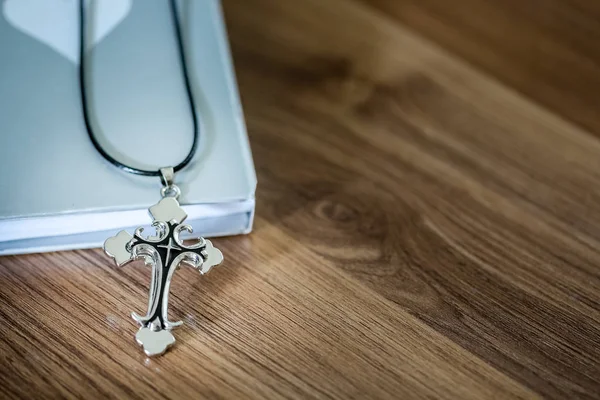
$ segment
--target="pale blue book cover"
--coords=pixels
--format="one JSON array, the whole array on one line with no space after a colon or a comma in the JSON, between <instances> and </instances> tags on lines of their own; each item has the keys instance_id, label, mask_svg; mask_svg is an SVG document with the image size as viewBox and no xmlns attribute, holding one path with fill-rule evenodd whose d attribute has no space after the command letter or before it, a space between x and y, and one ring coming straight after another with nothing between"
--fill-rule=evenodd
<instances>
[{"instance_id":1,"label":"pale blue book cover","mask_svg":"<svg viewBox=\"0 0 600 400\"><path fill-rule=\"evenodd\" d=\"M159 178L136 176L123 172L106 161L92 146L83 121L78 76L78 0L4 0L0 17L0 192L0 254L10 254L101 246L104 239L119 230L149 223L147 208L161 198ZM193 129L168 2L163 0L96 0L87 2L87 13L93 26L89 42L89 91L94 125L104 147L125 163L144 168L155 168L177 164L188 153L193 136ZM190 166L176 175L176 182L182 189L181 202L189 216L188 220L198 234L209 236L248 233L252 225L256 179L219 1L214 0L179 1L180 17L191 84L201 131L199 148Z\"/></svg>"}]
</instances>

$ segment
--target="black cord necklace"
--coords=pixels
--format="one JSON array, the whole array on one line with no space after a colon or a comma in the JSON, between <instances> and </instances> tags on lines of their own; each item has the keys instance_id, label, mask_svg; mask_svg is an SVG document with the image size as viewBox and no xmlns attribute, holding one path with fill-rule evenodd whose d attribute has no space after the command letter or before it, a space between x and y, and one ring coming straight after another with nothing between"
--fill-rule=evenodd
<instances>
[{"instance_id":1,"label":"black cord necklace","mask_svg":"<svg viewBox=\"0 0 600 400\"><path fill-rule=\"evenodd\" d=\"M114 259L116 265L121 266L136 259L143 259L145 263L152 266L152 273L147 314L144 317L132 312L132 317L141 326L135 337L137 343L142 346L146 355L153 356L163 354L175 341L175 337L171 334L171 330L183 323L170 321L168 317L168 300L170 283L174 273L181 264L189 265L204 274L223 261L223 254L212 245L211 241L200 238L191 244L179 234L184 233L192 233L192 226L182 224L188 215L179 204L180 189L173 182L175 173L189 164L197 148L199 132L194 101L191 91L180 25L175 0L170 0L170 7L175 29L180 61L194 126L194 135L191 149L183 161L174 167L165 167L155 170L143 170L126 165L108 154L98 142L90 125L85 80L85 19L84 0L79 0L80 20L80 59L79 76L84 120L91 141L98 152L115 166L129 173L146 176L161 176L163 187L160 192L163 199L149 208L156 234L145 236L143 227L137 228L133 235L124 230L107 239L104 244L105 253Z\"/></svg>"},{"instance_id":2,"label":"black cord necklace","mask_svg":"<svg viewBox=\"0 0 600 400\"><path fill-rule=\"evenodd\" d=\"M80 58L79 69L79 80L84 120L88 135L96 150L107 160L115 166L129 173L145 176L161 176L161 170L144 170L126 165L112 156L101 146L96 137L90 123L89 111L85 81L86 74L85 39L86 34L85 29L85 9L84 0L79 0L79 15L80 19L79 30L80 41L79 54ZM181 68L184 79L186 94L189 101L190 110L193 122L194 134L192 145L189 152L183 161L173 167L173 172L178 172L189 164L193 157L197 149L199 133L199 128L196 113L196 108L194 98L192 94L186 60L180 24L175 0L169 0L171 15L175 29L175 34L180 60Z\"/></svg>"}]
</instances>

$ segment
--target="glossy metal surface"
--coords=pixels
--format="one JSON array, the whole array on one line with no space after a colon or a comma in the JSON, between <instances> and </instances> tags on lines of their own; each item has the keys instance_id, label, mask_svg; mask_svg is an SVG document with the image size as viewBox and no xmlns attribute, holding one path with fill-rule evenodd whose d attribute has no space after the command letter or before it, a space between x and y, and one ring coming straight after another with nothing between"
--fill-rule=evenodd
<instances>
[{"instance_id":1,"label":"glossy metal surface","mask_svg":"<svg viewBox=\"0 0 600 400\"><path fill-rule=\"evenodd\" d=\"M153 236L145 236L143 227L137 228L133 236L123 230L105 241L104 248L106 254L113 258L118 267L136 259L143 259L146 264L152 266L152 273L147 314L142 317L134 312L131 317L141 326L135 338L149 357L162 354L176 342L169 330L178 326L183 322L168 321L168 301L170 284L174 273L181 263L185 263L199 270L201 274L207 273L212 267L221 263L223 259L222 253L212 245L211 241L199 237L194 244L185 244L180 236L182 232L193 233L191 226L181 224L187 216L174 197L166 197L149 209L154 221L152 225L156 231Z\"/></svg>"}]
</instances>

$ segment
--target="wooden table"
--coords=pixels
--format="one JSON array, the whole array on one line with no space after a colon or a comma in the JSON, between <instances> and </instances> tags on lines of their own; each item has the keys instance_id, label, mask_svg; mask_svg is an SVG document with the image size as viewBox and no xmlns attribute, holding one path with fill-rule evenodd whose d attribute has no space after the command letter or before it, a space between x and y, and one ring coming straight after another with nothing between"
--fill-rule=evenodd
<instances>
[{"instance_id":1,"label":"wooden table","mask_svg":"<svg viewBox=\"0 0 600 400\"><path fill-rule=\"evenodd\" d=\"M184 320L176 347L162 358L147 360L132 339L136 328L128 313L144 310L150 273L142 264L117 270L99 250L0 258L0 397L21 398L301 398L490 399L515 398L600 399L600 2L589 0L276 0L225 0L224 7L259 180L256 230L249 236L214 240L226 255L226 263L203 278L189 268L180 270L172 288L172 314Z\"/></svg>"}]
</instances>

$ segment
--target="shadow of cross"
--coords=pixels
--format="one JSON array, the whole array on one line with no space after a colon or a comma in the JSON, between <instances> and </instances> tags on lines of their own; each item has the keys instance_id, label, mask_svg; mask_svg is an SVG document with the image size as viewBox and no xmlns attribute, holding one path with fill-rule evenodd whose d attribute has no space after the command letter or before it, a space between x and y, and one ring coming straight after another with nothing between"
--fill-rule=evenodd
<instances>
[{"instance_id":1,"label":"shadow of cross","mask_svg":"<svg viewBox=\"0 0 600 400\"><path fill-rule=\"evenodd\" d=\"M185 263L197 269L203 274L208 272L212 267L221 263L223 259L222 253L212 245L210 241L199 237L196 242L187 246L180 237L181 232L192 233L192 228L188 225L181 225L187 216L175 198L166 197L149 209L154 220L152 224L156 231L155 235L146 237L142 236L143 228L137 228L133 237L127 231L121 231L116 235L106 240L104 247L105 253L114 258L116 265L121 266L135 259L144 259L145 263L153 268L149 294L148 310L146 316L141 316L136 313L132 313L132 317L141 326L135 338L148 356L158 355L163 353L176 341L170 331L174 327L181 325L182 321L174 322L168 321L168 300L170 283L174 273L181 263Z\"/></svg>"}]
</instances>

